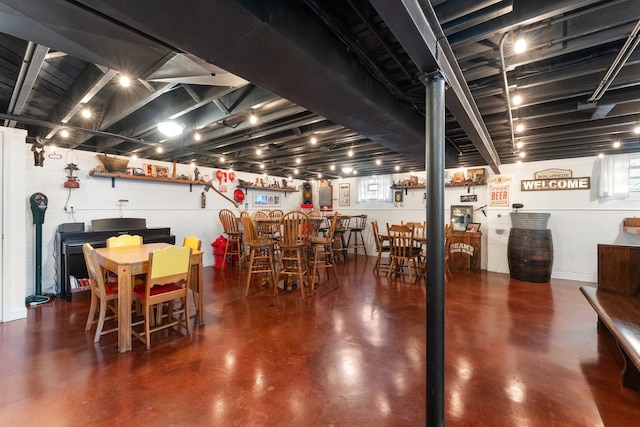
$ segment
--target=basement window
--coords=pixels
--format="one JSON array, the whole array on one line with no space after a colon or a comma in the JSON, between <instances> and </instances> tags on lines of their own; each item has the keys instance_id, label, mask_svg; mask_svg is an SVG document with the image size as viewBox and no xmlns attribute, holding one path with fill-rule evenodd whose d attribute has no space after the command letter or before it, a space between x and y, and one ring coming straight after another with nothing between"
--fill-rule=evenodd
<instances>
[{"instance_id":1,"label":"basement window","mask_svg":"<svg viewBox=\"0 0 640 427\"><path fill-rule=\"evenodd\" d=\"M629 169L629 192L640 192L640 156L634 156L630 156Z\"/></svg>"}]
</instances>

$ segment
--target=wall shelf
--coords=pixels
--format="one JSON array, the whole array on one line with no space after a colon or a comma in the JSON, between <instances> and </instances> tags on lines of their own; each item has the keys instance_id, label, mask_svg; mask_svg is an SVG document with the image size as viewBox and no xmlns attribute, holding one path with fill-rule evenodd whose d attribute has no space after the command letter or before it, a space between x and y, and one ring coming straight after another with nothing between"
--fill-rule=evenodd
<instances>
[{"instance_id":1,"label":"wall shelf","mask_svg":"<svg viewBox=\"0 0 640 427\"><path fill-rule=\"evenodd\" d=\"M249 189L253 190L266 191L272 191L281 192L285 193L285 198L288 194L286 193L299 192L299 190L294 188L284 187L270 187L256 186L246 185L247 184L240 186L236 187L244 190L245 194L248 194Z\"/></svg>"},{"instance_id":2,"label":"wall shelf","mask_svg":"<svg viewBox=\"0 0 640 427\"><path fill-rule=\"evenodd\" d=\"M425 185L421 184L417 184L413 185L396 185L391 187L391 189L397 190L398 189L404 189L405 191L405 195L408 195L408 190L411 189L425 189L426 187Z\"/></svg>"},{"instance_id":3,"label":"wall shelf","mask_svg":"<svg viewBox=\"0 0 640 427\"><path fill-rule=\"evenodd\" d=\"M190 187L190 191L192 191L192 185L205 185L205 183L200 181L190 180L183 180L165 177L142 176L136 175L128 175L123 173L105 172L101 172L93 171L88 174L93 177L104 178L111 178L112 184L112 188L116 187L115 186L115 180L118 179L155 182L171 183L176 184L188 184Z\"/></svg>"}]
</instances>

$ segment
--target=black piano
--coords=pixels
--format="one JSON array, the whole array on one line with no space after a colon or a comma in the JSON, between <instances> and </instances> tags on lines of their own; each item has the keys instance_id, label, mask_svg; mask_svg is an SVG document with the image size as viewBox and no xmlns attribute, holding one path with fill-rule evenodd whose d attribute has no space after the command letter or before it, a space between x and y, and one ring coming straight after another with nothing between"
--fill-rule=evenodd
<instances>
[{"instance_id":1,"label":"black piano","mask_svg":"<svg viewBox=\"0 0 640 427\"><path fill-rule=\"evenodd\" d=\"M92 220L90 231L85 231L84 223L67 223L59 225L56 236L56 249L58 253L58 272L59 276L56 281L56 291L59 297L69 301L86 298L86 291L84 296L80 296L78 292L70 292L70 275L79 279L88 277L82 250L82 244L88 243L97 248L106 246L106 240L110 237L122 234L141 235L144 243L166 243L175 244L175 236L170 234L170 228L146 228L146 219L140 218L109 218Z\"/></svg>"}]
</instances>

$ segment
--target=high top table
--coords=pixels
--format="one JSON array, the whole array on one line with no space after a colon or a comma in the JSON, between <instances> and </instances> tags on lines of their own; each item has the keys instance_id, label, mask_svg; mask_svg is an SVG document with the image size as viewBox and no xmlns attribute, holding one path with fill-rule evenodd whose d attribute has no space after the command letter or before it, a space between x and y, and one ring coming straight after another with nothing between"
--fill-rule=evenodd
<instances>
[{"instance_id":1,"label":"high top table","mask_svg":"<svg viewBox=\"0 0 640 427\"><path fill-rule=\"evenodd\" d=\"M131 351L132 344L131 321L132 290L133 276L146 273L148 269L149 254L155 250L162 249L172 245L165 243L153 243L136 246L105 248L97 248L96 252L99 264L103 268L118 274L118 352L125 352ZM198 278L195 285L190 277L189 287L198 295L196 306L199 325L204 323L203 308L204 308L202 251L192 250L191 263L191 269L197 269L196 273L192 273L192 278Z\"/></svg>"}]
</instances>

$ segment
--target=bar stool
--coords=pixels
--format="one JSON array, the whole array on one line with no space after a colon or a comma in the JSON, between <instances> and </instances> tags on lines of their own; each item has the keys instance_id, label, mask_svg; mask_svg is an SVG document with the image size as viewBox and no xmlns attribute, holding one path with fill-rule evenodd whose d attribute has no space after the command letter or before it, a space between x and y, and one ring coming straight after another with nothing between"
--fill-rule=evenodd
<instances>
[{"instance_id":1,"label":"bar stool","mask_svg":"<svg viewBox=\"0 0 640 427\"><path fill-rule=\"evenodd\" d=\"M277 282L275 277L273 252L274 240L259 236L257 228L253 218L248 212L244 211L240 216L245 235L246 244L249 248L249 270L245 288L245 296L249 296L249 290L253 277L259 277L262 281L261 285L269 280L273 285L273 294L276 295L277 291Z\"/></svg>"},{"instance_id":2,"label":"bar stool","mask_svg":"<svg viewBox=\"0 0 640 427\"><path fill-rule=\"evenodd\" d=\"M305 290L304 292L305 280L308 284L308 271L305 253L309 246L310 222L308 216L304 213L300 211L292 211L284 215L280 220L281 230L281 235L278 244L280 249L279 260L279 269L277 281L284 280L284 286L286 290L291 279L295 279L300 289L301 297L305 298Z\"/></svg>"},{"instance_id":3,"label":"bar stool","mask_svg":"<svg viewBox=\"0 0 640 427\"><path fill-rule=\"evenodd\" d=\"M363 248L366 256L368 256L366 247L363 236L363 232L366 227L367 217L366 213L361 215L355 216L350 217L354 220L354 225L349 228L349 236L347 242L347 248L352 247L354 251L354 256L358 256L357 255L358 248ZM351 241L352 235L354 238L353 244Z\"/></svg>"},{"instance_id":4,"label":"bar stool","mask_svg":"<svg viewBox=\"0 0 640 427\"><path fill-rule=\"evenodd\" d=\"M219 217L222 224L224 232L227 236L227 243L225 247L224 260L221 269L224 269L227 260L227 256L230 255L233 263L234 256L238 261L238 268L243 263L245 258L244 249L244 245L243 232L238 227L237 219L234 213L230 210L226 209L222 209L219 213Z\"/></svg>"},{"instance_id":5,"label":"bar stool","mask_svg":"<svg viewBox=\"0 0 640 427\"><path fill-rule=\"evenodd\" d=\"M348 230L351 217L342 215L338 217L338 221L334 233L334 251L343 256L342 257L344 262L348 264L349 258L348 260L347 244L345 240L345 234Z\"/></svg>"},{"instance_id":6,"label":"bar stool","mask_svg":"<svg viewBox=\"0 0 640 427\"><path fill-rule=\"evenodd\" d=\"M321 237L319 235L311 236L310 240L311 248L311 255L310 263L312 267L311 280L311 290L314 290L315 285L316 275L318 276L318 281L320 278L319 269L326 269L327 273L327 282L329 282L329 268L333 271L336 287L333 289L337 289L338 283L338 279L335 267L335 258L333 252L334 234L338 220L338 213L335 213L332 218L330 227L327 231L325 236Z\"/></svg>"}]
</instances>

